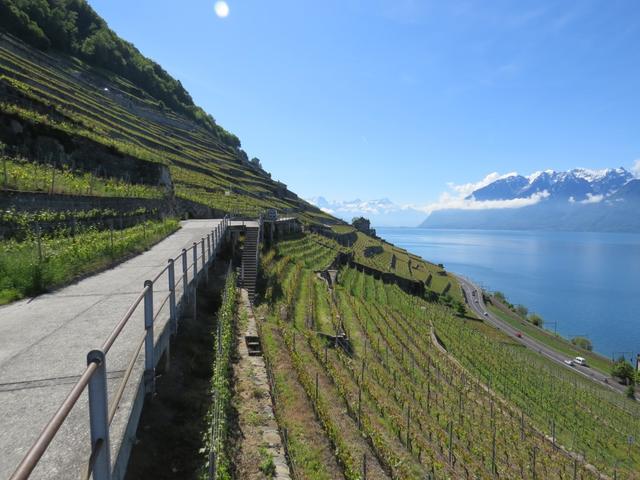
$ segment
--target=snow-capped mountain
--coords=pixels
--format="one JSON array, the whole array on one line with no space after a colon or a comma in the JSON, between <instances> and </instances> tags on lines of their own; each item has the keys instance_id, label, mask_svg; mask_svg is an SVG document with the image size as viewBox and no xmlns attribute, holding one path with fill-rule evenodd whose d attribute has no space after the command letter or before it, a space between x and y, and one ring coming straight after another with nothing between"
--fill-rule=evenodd
<instances>
[{"instance_id":1,"label":"snow-capped mountain","mask_svg":"<svg viewBox=\"0 0 640 480\"><path fill-rule=\"evenodd\" d=\"M594 198L599 198L603 199L613 194L635 177L623 167L615 169L592 170L584 169L576 169L565 172L558 172L551 170L537 172L526 177L516 174L503 178L473 192L468 198L479 201L496 200L509 200L519 198L528 198L537 193L549 192L548 200L571 200L575 202L588 201Z\"/></svg>"},{"instance_id":2,"label":"snow-capped mountain","mask_svg":"<svg viewBox=\"0 0 640 480\"><path fill-rule=\"evenodd\" d=\"M640 179L636 179L633 174L624 168L599 170L576 169L565 172L550 170L540 171L527 176L513 174L506 176L475 190L465 198L470 208L445 209L432 212L421 226L427 228L529 229L588 231L613 231L640 232ZM521 203L525 205L517 208L502 208L493 206L509 204Z\"/></svg>"}]
</instances>

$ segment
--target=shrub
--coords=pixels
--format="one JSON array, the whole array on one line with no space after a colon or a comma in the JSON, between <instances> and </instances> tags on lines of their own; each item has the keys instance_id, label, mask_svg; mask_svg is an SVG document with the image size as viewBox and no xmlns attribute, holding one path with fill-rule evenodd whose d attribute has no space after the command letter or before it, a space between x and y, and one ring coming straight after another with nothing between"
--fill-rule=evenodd
<instances>
[{"instance_id":1,"label":"shrub","mask_svg":"<svg viewBox=\"0 0 640 480\"><path fill-rule=\"evenodd\" d=\"M571 342L572 344L580 348L585 350L592 351L593 348L592 343L589 339L581 336L577 336L573 338L572 337Z\"/></svg>"},{"instance_id":2,"label":"shrub","mask_svg":"<svg viewBox=\"0 0 640 480\"><path fill-rule=\"evenodd\" d=\"M621 356L613 365L611 369L611 375L618 378L626 384L633 384L635 381L635 371L632 365Z\"/></svg>"},{"instance_id":3,"label":"shrub","mask_svg":"<svg viewBox=\"0 0 640 480\"><path fill-rule=\"evenodd\" d=\"M541 327L544 325L544 320L537 314L536 313L532 313L527 318L529 322L536 326Z\"/></svg>"},{"instance_id":4,"label":"shrub","mask_svg":"<svg viewBox=\"0 0 640 480\"><path fill-rule=\"evenodd\" d=\"M529 312L527 307L523 305L520 304L515 307L515 309L516 313L521 316L525 318L526 318Z\"/></svg>"}]
</instances>

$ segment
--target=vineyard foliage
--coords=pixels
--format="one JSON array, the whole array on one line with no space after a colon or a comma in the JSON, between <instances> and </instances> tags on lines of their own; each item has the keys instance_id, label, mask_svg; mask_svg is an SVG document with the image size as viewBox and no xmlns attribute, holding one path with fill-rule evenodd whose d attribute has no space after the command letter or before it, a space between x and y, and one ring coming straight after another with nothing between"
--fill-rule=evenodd
<instances>
[{"instance_id":1,"label":"vineyard foliage","mask_svg":"<svg viewBox=\"0 0 640 480\"><path fill-rule=\"evenodd\" d=\"M90 195L111 197L162 198L165 192L159 187L130 183L118 179L102 178L87 172L73 171L68 167L54 167L53 165L30 162L26 158L1 155L0 160L0 186L8 189L71 195Z\"/></svg>"},{"instance_id":2,"label":"vineyard foliage","mask_svg":"<svg viewBox=\"0 0 640 480\"><path fill-rule=\"evenodd\" d=\"M235 273L230 271L227 276L223 294L222 304L217 312L216 350L211 383L211 402L207 417L207 427L203 437L203 446L201 451L204 455L202 471L198 477L202 479L210 479L211 461L215 462L215 480L225 480L233 478L231 460L233 454L229 450L229 439L231 420L231 408L232 356L234 344L236 325L236 298L237 294Z\"/></svg>"},{"instance_id":3,"label":"vineyard foliage","mask_svg":"<svg viewBox=\"0 0 640 480\"><path fill-rule=\"evenodd\" d=\"M361 451L351 445L349 432L355 428L364 439L386 475L396 478L553 478L640 478L640 452L637 445L628 442L640 432L640 410L636 404L538 356L479 321L460 318L450 307L407 294L393 283L386 283L353 268L344 267L338 272L338 285L331 285L317 273L330 265L337 249L328 240L309 235L282 241L262 257L265 279L263 310L269 338L280 336L297 378L323 428L346 478L361 478L363 469ZM322 387L316 394L314 371L319 372ZM331 407L343 405L346 416L337 415ZM345 334L348 341L334 340Z\"/></svg>"},{"instance_id":4,"label":"vineyard foliage","mask_svg":"<svg viewBox=\"0 0 640 480\"><path fill-rule=\"evenodd\" d=\"M0 240L0 305L26 296L37 294L54 287L68 282L77 276L93 272L108 266L125 257L143 251L179 228L177 220L168 219L161 221L150 221L142 222L133 227L117 230L101 230L91 227L71 237L67 231L59 231L49 235L37 235L30 232L25 240Z\"/></svg>"}]
</instances>

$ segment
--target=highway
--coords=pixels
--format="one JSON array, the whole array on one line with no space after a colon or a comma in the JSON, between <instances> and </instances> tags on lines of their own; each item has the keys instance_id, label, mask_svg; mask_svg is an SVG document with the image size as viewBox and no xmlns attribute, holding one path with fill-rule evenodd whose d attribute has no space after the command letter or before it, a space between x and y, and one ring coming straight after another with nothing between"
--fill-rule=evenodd
<instances>
[{"instance_id":1,"label":"highway","mask_svg":"<svg viewBox=\"0 0 640 480\"><path fill-rule=\"evenodd\" d=\"M527 336L522 332L520 337L517 335L520 331L491 313L485 306L481 289L470 280L460 276L456 276L465 294L468 307L474 312L484 321L493 326L526 347L537 352L552 361L566 368L577 372L597 383L621 393L625 392L626 386L619 384L618 380L593 369L587 366L582 366L575 364L572 366L566 364L564 361L573 359L557 351L533 338Z\"/></svg>"}]
</instances>

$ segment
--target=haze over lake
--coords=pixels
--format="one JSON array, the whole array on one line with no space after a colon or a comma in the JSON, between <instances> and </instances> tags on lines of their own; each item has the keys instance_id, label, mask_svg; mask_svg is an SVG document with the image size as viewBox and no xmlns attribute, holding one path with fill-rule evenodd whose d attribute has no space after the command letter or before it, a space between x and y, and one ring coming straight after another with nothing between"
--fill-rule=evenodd
<instances>
[{"instance_id":1,"label":"haze over lake","mask_svg":"<svg viewBox=\"0 0 640 480\"><path fill-rule=\"evenodd\" d=\"M565 232L465 230L447 230L381 227L376 230L381 237L436 263L443 263L448 270L472 279L486 289L502 291L512 303L524 305L544 318L549 329L553 330L553 322L557 322L557 331L564 336L586 335L592 340L595 350L607 356L615 352L630 352L634 355L640 351L640 234L581 233Z\"/></svg>"}]
</instances>

